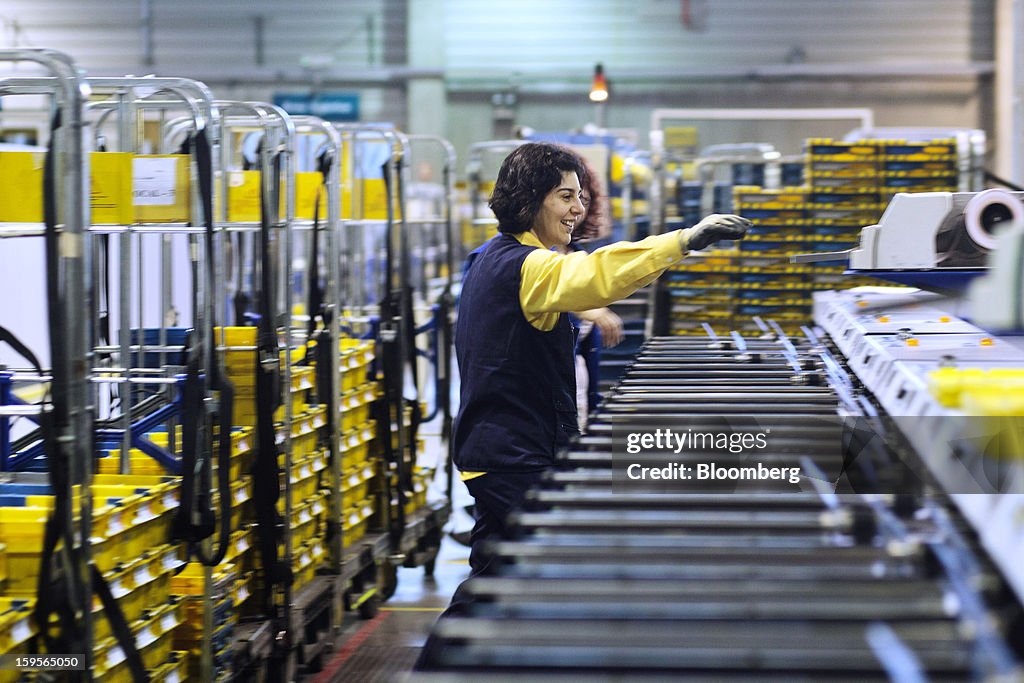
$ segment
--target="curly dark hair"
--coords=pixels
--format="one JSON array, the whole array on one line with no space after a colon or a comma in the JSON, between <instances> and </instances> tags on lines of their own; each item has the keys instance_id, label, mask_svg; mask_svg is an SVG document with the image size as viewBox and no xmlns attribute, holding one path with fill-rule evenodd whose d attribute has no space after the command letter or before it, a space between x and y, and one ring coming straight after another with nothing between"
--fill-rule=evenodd
<instances>
[{"instance_id":1,"label":"curly dark hair","mask_svg":"<svg viewBox=\"0 0 1024 683\"><path fill-rule=\"evenodd\" d=\"M577 223L572 234L572 241L592 239L600 233L602 225L606 220L604 212L605 205L601 183L599 177L592 169L585 159L584 166L586 170L586 178L581 178L581 186L583 194L583 203L587 210L587 214L583 221Z\"/></svg>"},{"instance_id":2,"label":"curly dark hair","mask_svg":"<svg viewBox=\"0 0 1024 683\"><path fill-rule=\"evenodd\" d=\"M560 183L564 172L576 172L582 187L586 187L589 180L584 163L576 153L562 146L550 143L526 143L517 148L505 158L498 173L489 203L490 207L498 220L498 231L515 234L529 230L547 194Z\"/></svg>"}]
</instances>

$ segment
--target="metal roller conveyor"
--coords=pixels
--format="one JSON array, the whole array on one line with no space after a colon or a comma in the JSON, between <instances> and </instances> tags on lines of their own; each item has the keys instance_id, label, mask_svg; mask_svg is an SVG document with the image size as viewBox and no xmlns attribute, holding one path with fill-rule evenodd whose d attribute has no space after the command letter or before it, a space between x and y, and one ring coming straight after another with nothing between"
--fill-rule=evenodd
<instances>
[{"instance_id":1,"label":"metal roller conveyor","mask_svg":"<svg viewBox=\"0 0 1024 683\"><path fill-rule=\"evenodd\" d=\"M695 382L691 384L675 385L669 384L652 386L647 384L618 386L614 391L609 394L612 399L622 398L631 399L642 397L653 397L657 399L674 395L686 396L696 394L713 395L736 393L740 387L745 396L756 395L760 398L767 394L784 396L788 401L789 395L778 386L759 384L751 387L749 383L737 385L719 384L708 385ZM803 393L807 395L819 395L827 397L834 401L834 397L828 389L816 389L812 387L803 387Z\"/></svg>"},{"instance_id":2,"label":"metal roller conveyor","mask_svg":"<svg viewBox=\"0 0 1024 683\"><path fill-rule=\"evenodd\" d=\"M676 509L660 505L657 509L631 510L614 509L608 510L570 510L558 509L543 513L520 513L516 518L517 525L524 528L553 528L565 530L595 529L628 530L691 530L713 531L720 533L731 530L742 531L765 529L787 532L801 531L807 533L819 533L821 528L821 515L819 511L773 511L717 510L711 511L693 510L686 507Z\"/></svg>"},{"instance_id":3,"label":"metal roller conveyor","mask_svg":"<svg viewBox=\"0 0 1024 683\"><path fill-rule=\"evenodd\" d=\"M775 353L783 352L782 347L776 339L756 338L743 338L743 344L737 344L732 341L725 341L718 343L710 343L704 340L663 337L657 337L649 340L644 347L644 357L661 352L696 352L741 353L765 351ZM792 345L798 349L810 349L814 345L804 341L798 341Z\"/></svg>"},{"instance_id":4,"label":"metal roller conveyor","mask_svg":"<svg viewBox=\"0 0 1024 683\"><path fill-rule=\"evenodd\" d=\"M722 367L728 365L745 369L764 368L776 368L791 364L790 359L785 353L728 354L712 353L675 353L666 351L658 354L653 354L634 361L630 366L639 369L650 369L664 366L683 367L693 366L699 364ZM805 354L799 354L797 358L802 363L807 364L807 369L811 369L813 361Z\"/></svg>"},{"instance_id":5,"label":"metal roller conveyor","mask_svg":"<svg viewBox=\"0 0 1024 683\"><path fill-rule=\"evenodd\" d=\"M844 468L844 445L852 432L842 423L853 384L819 341L760 338L745 340L734 334L730 340L650 339L591 419L586 433L557 455L557 465L527 497L526 507L509 519L510 537L484 546L492 560L486 573L463 586L470 601L461 617L439 619L424 650L422 681L552 680L833 681L966 681L1018 675L1017 661L1004 635L1015 629L1021 609L1005 602L1006 585L977 554L957 517L939 531L934 520L946 517L949 507L916 491L855 494L836 488L838 473L855 476ZM770 446L755 452L661 447L623 453L625 436L668 426L678 430L744 429L739 425L771 428ZM768 481L710 481L649 487L622 479L623 462L649 469L696 466L802 468L788 488ZM856 472L877 475L895 459L883 451L857 461Z\"/></svg>"},{"instance_id":6,"label":"metal roller conveyor","mask_svg":"<svg viewBox=\"0 0 1024 683\"><path fill-rule=\"evenodd\" d=\"M733 388L718 390L712 388L685 390L665 390L655 391L636 389L629 391L616 391L607 399L606 404L661 403L675 401L682 403L699 399L721 401L732 403L742 403L754 395L761 401L784 401L788 403L794 402L800 405L807 403L822 404L835 407L835 396L827 389L804 388L792 391L781 391L775 388L759 387L753 387L739 391Z\"/></svg>"},{"instance_id":7,"label":"metal roller conveyor","mask_svg":"<svg viewBox=\"0 0 1024 683\"><path fill-rule=\"evenodd\" d=\"M610 472L598 479L600 471L584 474L575 472L561 473L551 478L550 482L564 488L544 488L535 490L528 494L528 510L551 509L562 507L612 509L662 507L672 509L698 509L767 510L777 507L794 510L807 509L821 513L821 503L815 496L797 493L750 493L741 496L701 493L616 492L611 490L612 482Z\"/></svg>"},{"instance_id":8,"label":"metal roller conveyor","mask_svg":"<svg viewBox=\"0 0 1024 683\"><path fill-rule=\"evenodd\" d=\"M771 405L758 401L705 401L649 402L633 404L612 401L602 407L607 414L628 413L638 418L669 415L687 414L732 415L777 415L781 414L796 415L818 414L823 415L835 415L835 404L812 402L797 404L783 404Z\"/></svg>"},{"instance_id":9,"label":"metal roller conveyor","mask_svg":"<svg viewBox=\"0 0 1024 683\"><path fill-rule=\"evenodd\" d=\"M755 374L766 371L788 369L792 372L792 366L788 363L781 359L772 359L759 363L741 363L731 359L697 357L691 358L661 358L635 362L629 369L638 371L671 372L679 370L706 370L710 372L723 371L732 375L748 373ZM809 367L805 369L814 369Z\"/></svg>"},{"instance_id":10,"label":"metal roller conveyor","mask_svg":"<svg viewBox=\"0 0 1024 683\"><path fill-rule=\"evenodd\" d=\"M907 608L917 611L934 611L947 595L932 580L907 578L889 578L846 582L842 584L806 582L758 582L738 585L731 581L711 580L697 584L667 581L638 581L626 579L570 579L545 581L535 585L522 579L495 577L467 582L467 589L475 594L511 604L527 604L549 601L594 603L609 595L647 602L688 601L728 602L751 599L754 594L766 601L824 598L841 602L857 597L873 604L906 603L890 605L895 608ZM941 609L943 616L950 616L953 611L947 599Z\"/></svg>"},{"instance_id":11,"label":"metal roller conveyor","mask_svg":"<svg viewBox=\"0 0 1024 683\"><path fill-rule=\"evenodd\" d=\"M752 386L749 378L730 376L718 377L713 379L694 373L693 377L666 377L660 373L650 373L651 377L644 377L640 371L622 379L615 389L616 393L625 393L631 391L657 391L661 390L684 391L692 387L697 390L708 390L733 389L741 387L757 390L761 389L774 390L778 387L793 386L794 372L767 373L758 376L757 384Z\"/></svg>"},{"instance_id":12,"label":"metal roller conveyor","mask_svg":"<svg viewBox=\"0 0 1024 683\"><path fill-rule=\"evenodd\" d=\"M778 444L773 444L772 450L759 455L757 461L767 465L796 465L795 458L801 454L801 443L795 439L784 442L781 438ZM739 458L698 452L694 453L681 452L671 457L673 462L692 465L712 460L725 466L730 466L742 464ZM579 446L571 451L566 451L559 456L560 461L577 452L590 452L611 457L603 448L612 449L614 439L610 435L606 437L596 437L583 448ZM817 459L826 459L830 453L838 454L838 444L823 438L809 444L809 451L823 454L814 457ZM666 456L661 454L640 453L629 458L629 462L650 466L666 464Z\"/></svg>"},{"instance_id":13,"label":"metal roller conveyor","mask_svg":"<svg viewBox=\"0 0 1024 683\"><path fill-rule=\"evenodd\" d=\"M641 529L629 533L589 529L573 529L564 531L548 528L532 528L524 530L530 534L528 541L547 544L561 543L567 547L595 545L606 548L624 546L651 550L688 548L696 550L718 548L801 550L830 547L854 547L849 536L840 532L815 534L798 532L787 534L780 532L769 536L761 533L750 533L736 532L725 534L709 529L667 533L659 530ZM872 553L869 560L876 560L876 554Z\"/></svg>"},{"instance_id":14,"label":"metal roller conveyor","mask_svg":"<svg viewBox=\"0 0 1024 683\"><path fill-rule=\"evenodd\" d=\"M689 565L650 563L621 564L607 558L593 561L589 557L578 561L545 561L541 558L523 558L516 563L501 566L501 576L535 580L586 578L603 579L615 578L639 580L705 581L719 579L739 582L758 581L821 581L830 582L871 579L887 571L904 571L903 567L893 567L876 564L871 566L851 565L841 563L808 565L787 562L774 566L760 566L756 563L738 564L726 562Z\"/></svg>"},{"instance_id":15,"label":"metal roller conveyor","mask_svg":"<svg viewBox=\"0 0 1024 683\"><path fill-rule=\"evenodd\" d=\"M587 450L574 450L561 453L558 457L558 464L563 467L612 468L615 460L611 452L611 438L604 439L608 450L602 450L596 446ZM758 461L766 467L791 467L797 464L794 459L797 447L793 446L791 452L769 453L759 456ZM630 462L647 467L665 466L665 456L639 455L631 458ZM708 456L699 454L683 455L674 457L673 462L695 466L708 463ZM703 490L716 490L723 483L710 481L701 485ZM828 452L824 449L835 450L835 444L822 442L820 452ZM735 465L739 463L728 464L720 459L717 464L728 466ZM837 470L842 461L837 461L833 469ZM744 486L742 490L752 492L748 486Z\"/></svg>"},{"instance_id":16,"label":"metal roller conveyor","mask_svg":"<svg viewBox=\"0 0 1024 683\"><path fill-rule=\"evenodd\" d=\"M523 654L529 652L530 669L571 669L582 675L589 670L626 672L645 671L715 673L722 675L756 670L763 675L790 676L834 670L878 677L878 659L865 639L863 624L748 622L740 624L677 623L652 620L626 621L474 618L441 620L435 628L435 634L448 651L447 659L457 666L524 667ZM954 622L928 622L921 624L898 624L892 629L917 654L929 674L950 676L965 680L971 669L971 650L959 635Z\"/></svg>"},{"instance_id":17,"label":"metal roller conveyor","mask_svg":"<svg viewBox=\"0 0 1024 683\"><path fill-rule=\"evenodd\" d=\"M839 575L868 578L891 571L898 576L925 576L924 570L914 572L911 562L922 558L890 558L882 551L866 552L860 548L844 548L810 544L801 548L718 547L692 548L637 547L626 543L578 545L554 549L554 542L563 537L540 537L534 542L500 542L492 548L502 565L527 572L547 571L560 565L576 567L590 577L621 578L632 576L646 576L655 568L662 568L671 576L698 574L707 578L778 580L821 580Z\"/></svg>"},{"instance_id":18,"label":"metal roller conveyor","mask_svg":"<svg viewBox=\"0 0 1024 683\"><path fill-rule=\"evenodd\" d=\"M880 619L907 621L953 618L946 595L931 582L922 580L878 582L852 581L839 585L809 582L753 582L740 586L724 581L708 581L697 584L600 579L550 580L535 585L522 579L471 580L466 589L482 603L481 617L543 618L552 615L551 605L557 604L560 618L655 619L690 620L749 619L847 621Z\"/></svg>"},{"instance_id":19,"label":"metal roller conveyor","mask_svg":"<svg viewBox=\"0 0 1024 683\"><path fill-rule=\"evenodd\" d=\"M835 427L813 421L802 421L793 424L781 423L773 428L772 449L786 450L790 447L796 445L810 449L828 444L834 445ZM601 413L588 427L588 433L580 438L573 446L577 449L588 447L611 448L611 440L613 433L613 425L609 420L612 416L607 413ZM684 425L695 430L715 426L711 421L704 422L695 420L688 413ZM664 419L665 415L659 415L658 419Z\"/></svg>"},{"instance_id":20,"label":"metal roller conveyor","mask_svg":"<svg viewBox=\"0 0 1024 683\"><path fill-rule=\"evenodd\" d=\"M736 385L751 384L753 379L755 385L764 382L775 382L793 386L795 373L792 368L780 369L770 369L752 366L744 373L700 367L684 368L674 366L660 370L641 368L629 371L621 380L621 386L642 386L648 383L652 386L663 386L679 381L684 383L703 382L709 386L721 384Z\"/></svg>"}]
</instances>

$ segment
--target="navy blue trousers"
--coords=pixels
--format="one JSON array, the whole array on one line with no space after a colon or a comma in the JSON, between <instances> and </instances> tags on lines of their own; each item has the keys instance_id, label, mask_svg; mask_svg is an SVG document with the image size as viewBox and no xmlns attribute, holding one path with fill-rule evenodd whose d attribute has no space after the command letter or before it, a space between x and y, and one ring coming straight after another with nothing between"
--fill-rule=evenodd
<instances>
[{"instance_id":1,"label":"navy blue trousers","mask_svg":"<svg viewBox=\"0 0 1024 683\"><path fill-rule=\"evenodd\" d=\"M471 571L470 578L486 573L493 560L483 548L488 541L504 539L509 537L508 519L510 514L522 508L525 501L526 492L541 481L543 471L520 473L490 473L466 481L467 487L475 501L474 514L476 521L471 533L471 551L469 560Z\"/></svg>"},{"instance_id":2,"label":"navy blue trousers","mask_svg":"<svg viewBox=\"0 0 1024 683\"><path fill-rule=\"evenodd\" d=\"M495 558L485 549L488 542L509 538L508 516L523 507L527 491L541 481L544 470L534 472L512 473L490 473L466 481L467 488L474 498L474 514L476 522L471 533L470 575L456 590L447 609L439 617L456 617L464 613L471 601L471 597L465 588L469 579L489 573ZM431 636L427 642L416 664L415 669L429 668L432 656L437 645Z\"/></svg>"}]
</instances>

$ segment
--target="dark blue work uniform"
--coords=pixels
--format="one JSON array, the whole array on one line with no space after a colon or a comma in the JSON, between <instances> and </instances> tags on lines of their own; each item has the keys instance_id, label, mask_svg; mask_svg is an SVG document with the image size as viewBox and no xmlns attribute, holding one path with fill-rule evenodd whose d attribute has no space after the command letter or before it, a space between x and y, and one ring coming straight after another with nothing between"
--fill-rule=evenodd
<instances>
[{"instance_id":1,"label":"dark blue work uniform","mask_svg":"<svg viewBox=\"0 0 1024 683\"><path fill-rule=\"evenodd\" d=\"M465 271L455 333L455 344L461 379L461 400L452 438L454 462L460 471L488 473L465 482L475 501L477 522L472 534L471 567L475 576L486 568L486 560L480 551L483 539L504 536L507 513L520 507L527 491L554 462L554 454L578 433L575 395L574 330L567 315L561 315L552 331L542 331L529 324L519 303L522 261L537 247L522 245L513 235L501 233L485 245Z\"/></svg>"}]
</instances>

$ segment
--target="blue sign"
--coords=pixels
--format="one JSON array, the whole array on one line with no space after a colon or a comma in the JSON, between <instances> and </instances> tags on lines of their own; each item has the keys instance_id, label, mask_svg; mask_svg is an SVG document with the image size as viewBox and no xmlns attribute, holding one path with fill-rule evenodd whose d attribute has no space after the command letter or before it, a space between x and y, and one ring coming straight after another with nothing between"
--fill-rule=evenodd
<instances>
[{"instance_id":1,"label":"blue sign","mask_svg":"<svg viewBox=\"0 0 1024 683\"><path fill-rule=\"evenodd\" d=\"M331 92L314 94L308 93L276 93L273 98L273 103L292 115L309 115L316 116L329 121L350 122L359 120L359 93Z\"/></svg>"}]
</instances>

